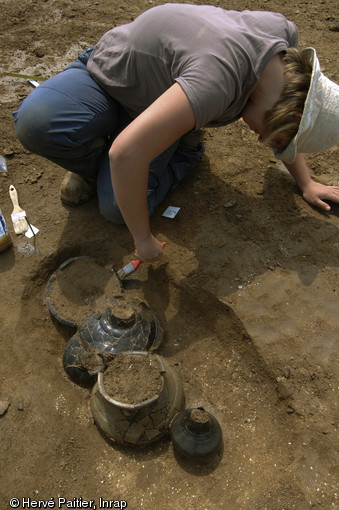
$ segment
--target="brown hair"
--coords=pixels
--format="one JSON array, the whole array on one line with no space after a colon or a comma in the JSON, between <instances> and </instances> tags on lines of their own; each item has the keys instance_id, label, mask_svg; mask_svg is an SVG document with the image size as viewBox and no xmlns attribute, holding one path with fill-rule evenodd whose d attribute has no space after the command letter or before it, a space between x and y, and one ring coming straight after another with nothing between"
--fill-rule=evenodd
<instances>
[{"instance_id":1,"label":"brown hair","mask_svg":"<svg viewBox=\"0 0 339 510\"><path fill-rule=\"evenodd\" d=\"M312 66L306 54L301 53L295 48L290 48L286 50L283 59L285 64L284 73L288 78L279 99L272 109L265 114L265 129L263 137L264 143L268 145L279 152L281 152L285 149L296 134L298 130L311 80Z\"/></svg>"}]
</instances>

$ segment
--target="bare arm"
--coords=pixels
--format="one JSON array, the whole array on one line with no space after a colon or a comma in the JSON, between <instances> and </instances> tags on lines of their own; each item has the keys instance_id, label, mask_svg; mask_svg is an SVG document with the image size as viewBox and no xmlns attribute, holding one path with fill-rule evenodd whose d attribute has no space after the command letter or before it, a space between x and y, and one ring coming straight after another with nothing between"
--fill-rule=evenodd
<instances>
[{"instance_id":1,"label":"bare arm","mask_svg":"<svg viewBox=\"0 0 339 510\"><path fill-rule=\"evenodd\" d=\"M141 114L116 138L111 147L109 155L113 188L121 212L134 240L136 249L140 258L150 262L161 257L163 245L151 235L147 206L147 188L149 165L152 160L188 131L195 127L195 115L189 100L179 84L175 84Z\"/></svg>"},{"instance_id":2,"label":"bare arm","mask_svg":"<svg viewBox=\"0 0 339 510\"><path fill-rule=\"evenodd\" d=\"M312 180L304 158L302 154L298 154L293 164L284 163L285 166L295 180L303 195L303 198L309 203L325 211L329 211L331 208L324 200L328 200L339 203L339 187L335 186L327 186Z\"/></svg>"}]
</instances>

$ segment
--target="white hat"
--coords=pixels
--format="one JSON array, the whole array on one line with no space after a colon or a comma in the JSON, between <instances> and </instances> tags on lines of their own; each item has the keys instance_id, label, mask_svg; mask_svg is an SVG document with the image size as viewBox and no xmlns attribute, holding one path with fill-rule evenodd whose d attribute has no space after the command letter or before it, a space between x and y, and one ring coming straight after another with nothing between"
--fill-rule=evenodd
<instances>
[{"instance_id":1,"label":"white hat","mask_svg":"<svg viewBox=\"0 0 339 510\"><path fill-rule=\"evenodd\" d=\"M320 70L320 66L319 61L313 48L305 48L301 53L307 53L313 68L312 72L310 85L298 131L285 150L280 153L275 150L275 156L279 159L290 164L294 162L297 153L309 153L322 151L332 146L339 141L339 85L329 80Z\"/></svg>"}]
</instances>

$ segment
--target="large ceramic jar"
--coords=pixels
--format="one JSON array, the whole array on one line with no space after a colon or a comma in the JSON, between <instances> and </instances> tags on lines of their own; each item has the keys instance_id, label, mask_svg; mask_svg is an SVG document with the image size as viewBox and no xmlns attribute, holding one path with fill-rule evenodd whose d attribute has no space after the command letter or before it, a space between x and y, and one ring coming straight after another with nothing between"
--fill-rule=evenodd
<instances>
[{"instance_id":1,"label":"large ceramic jar","mask_svg":"<svg viewBox=\"0 0 339 510\"><path fill-rule=\"evenodd\" d=\"M170 423L176 414L184 408L184 396L181 382L178 374L165 359L157 355L146 352L136 351L122 352L119 356L124 356L126 361L140 356L139 360L146 364L153 363L159 375L159 383L152 394L152 387L148 399L141 401L129 402L121 401L119 395L114 394L114 388L108 393L105 382L108 372L99 373L97 382L93 388L90 400L91 411L96 424L107 437L119 443L133 445L141 445L150 443L163 437L169 430ZM130 377L126 367L125 382L126 386L136 393L135 378Z\"/></svg>"}]
</instances>

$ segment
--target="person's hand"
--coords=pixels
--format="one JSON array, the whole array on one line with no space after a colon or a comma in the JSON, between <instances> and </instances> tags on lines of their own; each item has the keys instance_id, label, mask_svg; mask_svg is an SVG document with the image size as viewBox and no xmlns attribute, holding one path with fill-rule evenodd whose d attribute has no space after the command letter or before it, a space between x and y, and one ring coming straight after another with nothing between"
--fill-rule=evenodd
<instances>
[{"instance_id":1,"label":"person's hand","mask_svg":"<svg viewBox=\"0 0 339 510\"><path fill-rule=\"evenodd\" d=\"M327 212L331 210L330 205L323 201L325 200L329 200L333 202L339 203L339 187L335 186L327 186L316 182L311 180L303 190L303 198L309 203Z\"/></svg>"},{"instance_id":2,"label":"person's hand","mask_svg":"<svg viewBox=\"0 0 339 510\"><path fill-rule=\"evenodd\" d=\"M150 234L148 238L142 241L135 244L136 249L135 253L138 258L146 262L152 262L156 261L160 259L162 255L164 245L159 241L151 234Z\"/></svg>"}]
</instances>

